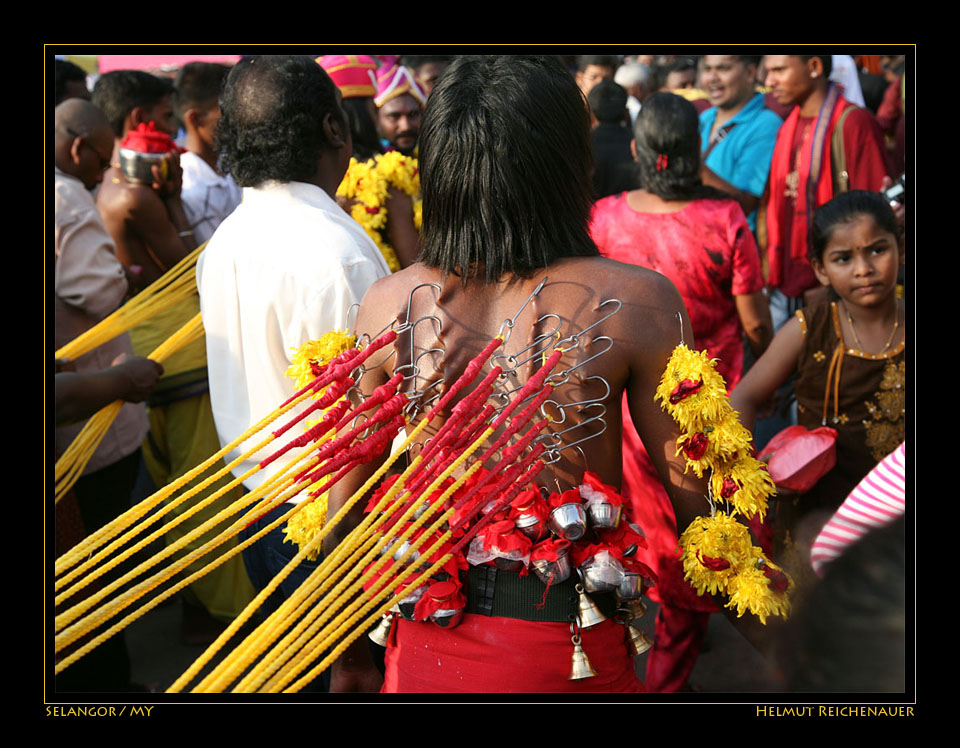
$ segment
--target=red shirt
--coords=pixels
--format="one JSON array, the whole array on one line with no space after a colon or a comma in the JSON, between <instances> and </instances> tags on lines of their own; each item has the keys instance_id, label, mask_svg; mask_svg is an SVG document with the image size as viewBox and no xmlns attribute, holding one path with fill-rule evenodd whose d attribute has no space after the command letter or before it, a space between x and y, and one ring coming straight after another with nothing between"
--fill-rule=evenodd
<instances>
[{"instance_id":1,"label":"red shirt","mask_svg":"<svg viewBox=\"0 0 960 748\"><path fill-rule=\"evenodd\" d=\"M741 377L743 353L742 329L733 296L753 294L764 286L758 249L740 206L732 200L696 200L677 212L661 214L639 213L627 206L626 193L599 200L594 206L591 224L592 237L603 256L626 263L650 268L669 278L678 289L690 316L696 347L721 360L718 369L731 389Z\"/></svg>"}]
</instances>

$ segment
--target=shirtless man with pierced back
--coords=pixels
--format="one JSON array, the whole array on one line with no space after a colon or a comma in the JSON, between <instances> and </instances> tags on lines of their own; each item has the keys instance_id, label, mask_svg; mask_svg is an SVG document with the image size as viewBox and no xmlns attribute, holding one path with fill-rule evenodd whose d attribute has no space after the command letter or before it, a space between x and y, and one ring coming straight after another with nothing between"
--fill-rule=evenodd
<instances>
[{"instance_id":1,"label":"shirtless man with pierced back","mask_svg":"<svg viewBox=\"0 0 960 748\"><path fill-rule=\"evenodd\" d=\"M625 392L631 415L673 502L681 528L708 509L705 484L684 471L683 458L675 457L676 424L654 401L654 393L674 347L682 341L693 344L689 319L679 294L667 279L651 271L601 258L587 231L590 204L588 112L571 76L553 58L460 58L449 68L428 102L422 133L421 169L424 198L423 251L421 262L375 283L363 299L354 330L373 336L392 324L436 314L443 329L429 322L418 325L411 355L407 335L400 336L395 354L389 347L374 355L360 384L366 394L389 379L396 369L433 347L444 351L420 356L418 389L440 380L448 387L519 309L545 277L547 281L520 313L506 345L493 355L517 352L557 326L549 312L561 318L560 334L565 337L592 327L557 366L558 373L605 350L612 338L610 349L576 370L552 397L560 403L602 398L606 411L602 433L596 421L564 437L567 444L591 433L598 434L575 449L561 451L562 459L541 472L536 482L552 489L579 485L586 468L614 487L621 486L621 400ZM370 665L366 642L360 639L333 665L331 690L369 690L379 687L379 675ZM354 470L331 491L329 518L375 470L377 463ZM327 538L328 553L362 516L363 500L348 521L340 523ZM541 364L538 356L517 370L512 387L525 383ZM616 305L599 306L608 299L623 301L618 313L608 314ZM585 409L573 418L586 421L593 413ZM410 292L422 284L437 284L439 292L428 287ZM555 432L569 427L569 423L548 426ZM391 655L388 649L388 686L391 678ZM438 385L427 392L428 398L442 388Z\"/></svg>"}]
</instances>

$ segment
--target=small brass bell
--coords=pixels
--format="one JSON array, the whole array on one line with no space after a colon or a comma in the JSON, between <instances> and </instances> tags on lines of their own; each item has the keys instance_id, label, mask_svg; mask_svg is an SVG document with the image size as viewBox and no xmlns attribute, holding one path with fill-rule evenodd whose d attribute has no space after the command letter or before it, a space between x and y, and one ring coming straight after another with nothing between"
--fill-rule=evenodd
<instances>
[{"instance_id":1,"label":"small brass bell","mask_svg":"<svg viewBox=\"0 0 960 748\"><path fill-rule=\"evenodd\" d=\"M654 643L644 632L630 625L626 625L631 654L635 656L642 654L650 649Z\"/></svg>"},{"instance_id":2,"label":"small brass bell","mask_svg":"<svg viewBox=\"0 0 960 748\"><path fill-rule=\"evenodd\" d=\"M393 614L388 612L382 618L377 627L370 631L368 635L371 641L382 647L386 647L393 620Z\"/></svg>"},{"instance_id":3,"label":"small brass bell","mask_svg":"<svg viewBox=\"0 0 960 748\"><path fill-rule=\"evenodd\" d=\"M579 596L578 605L578 614L582 628L590 628L608 619L599 609L592 600L586 593L582 584L578 584L574 587Z\"/></svg>"},{"instance_id":4,"label":"small brass bell","mask_svg":"<svg viewBox=\"0 0 960 748\"><path fill-rule=\"evenodd\" d=\"M572 640L574 647L571 670L568 680L574 680L583 679L596 676L596 672L592 667L588 658L581 645L581 640L579 635L573 635Z\"/></svg>"}]
</instances>

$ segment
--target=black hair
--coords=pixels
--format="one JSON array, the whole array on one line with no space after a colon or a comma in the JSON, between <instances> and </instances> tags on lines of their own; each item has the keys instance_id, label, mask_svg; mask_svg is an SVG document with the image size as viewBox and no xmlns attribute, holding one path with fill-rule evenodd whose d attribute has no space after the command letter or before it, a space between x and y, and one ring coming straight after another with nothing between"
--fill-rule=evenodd
<instances>
[{"instance_id":1,"label":"black hair","mask_svg":"<svg viewBox=\"0 0 960 748\"><path fill-rule=\"evenodd\" d=\"M462 276L465 285L470 277L482 275L489 284L510 273L524 277L564 256L594 256L599 253L587 230L591 204L589 117L583 96L564 66L552 56L486 56L459 57L447 70L428 100L420 136L420 164L423 201L422 260L428 266Z\"/></svg>"},{"instance_id":2,"label":"black hair","mask_svg":"<svg viewBox=\"0 0 960 748\"><path fill-rule=\"evenodd\" d=\"M740 62L746 66L759 66L762 61L762 55L738 55L737 58Z\"/></svg>"},{"instance_id":3,"label":"black hair","mask_svg":"<svg viewBox=\"0 0 960 748\"><path fill-rule=\"evenodd\" d=\"M855 190L841 193L816 209L811 229L808 254L810 260L822 263L824 253L834 230L838 225L850 222L860 215L867 215L873 217L878 227L898 238L899 230L895 216L888 202L881 193L861 190Z\"/></svg>"},{"instance_id":4,"label":"black hair","mask_svg":"<svg viewBox=\"0 0 960 748\"><path fill-rule=\"evenodd\" d=\"M611 55L581 55L576 57L577 70L580 72L586 71L587 66L591 65L610 68L614 73L620 65L620 60L617 56Z\"/></svg>"},{"instance_id":5,"label":"black hair","mask_svg":"<svg viewBox=\"0 0 960 748\"><path fill-rule=\"evenodd\" d=\"M75 64L65 60L57 59L54 62L54 106L59 105L63 101L66 96L66 87L69 82L81 82L86 86L86 79L87 75L85 71Z\"/></svg>"},{"instance_id":6,"label":"black hair","mask_svg":"<svg viewBox=\"0 0 960 748\"><path fill-rule=\"evenodd\" d=\"M347 119L352 138L353 154L358 160L365 161L382 152L376 123L371 116L367 106L368 98L356 97L342 99L342 107Z\"/></svg>"},{"instance_id":7,"label":"black hair","mask_svg":"<svg viewBox=\"0 0 960 748\"><path fill-rule=\"evenodd\" d=\"M637 172L639 184L645 190L665 200L730 199L729 195L702 183L700 176L700 148L699 117L695 107L684 98L672 93L655 93L644 100L635 125Z\"/></svg>"},{"instance_id":8,"label":"black hair","mask_svg":"<svg viewBox=\"0 0 960 748\"><path fill-rule=\"evenodd\" d=\"M611 80L604 80L593 87L587 97L590 108L596 118L600 122L622 122L625 116L627 101L627 92L623 87Z\"/></svg>"},{"instance_id":9,"label":"black hair","mask_svg":"<svg viewBox=\"0 0 960 748\"><path fill-rule=\"evenodd\" d=\"M323 149L327 144L323 130L323 121L328 114L345 126L338 100L337 88L325 71L309 56L271 56L265 55L242 59L233 67L228 77L220 100L221 112L217 138L222 168L231 173L239 187L256 186L268 180L289 181L308 181L313 178Z\"/></svg>"},{"instance_id":10,"label":"black hair","mask_svg":"<svg viewBox=\"0 0 960 748\"><path fill-rule=\"evenodd\" d=\"M451 63L455 57L451 55L402 55L401 64L415 71L424 65L431 63Z\"/></svg>"},{"instance_id":11,"label":"black hair","mask_svg":"<svg viewBox=\"0 0 960 748\"><path fill-rule=\"evenodd\" d=\"M93 89L92 102L106 114L117 137L123 136L124 120L135 107L151 108L166 96L171 96L174 92L173 81L136 70L118 70L100 76Z\"/></svg>"},{"instance_id":12,"label":"black hair","mask_svg":"<svg viewBox=\"0 0 960 748\"><path fill-rule=\"evenodd\" d=\"M832 53L827 53L823 54L817 53L809 55L799 55L798 57L806 63L807 62L814 57L820 58L823 70L823 78L828 78L832 71Z\"/></svg>"},{"instance_id":13,"label":"black hair","mask_svg":"<svg viewBox=\"0 0 960 748\"><path fill-rule=\"evenodd\" d=\"M901 692L905 686L906 607L905 580L905 519L901 517L889 525L872 531L850 547L827 567L823 578L805 597L780 634L777 648L778 660L792 692Z\"/></svg>"},{"instance_id":14,"label":"black hair","mask_svg":"<svg viewBox=\"0 0 960 748\"><path fill-rule=\"evenodd\" d=\"M175 83L175 111L181 126L186 126L185 115L190 108L209 109L216 104L230 70L229 66L215 63L201 62L192 62L183 66L178 72Z\"/></svg>"}]
</instances>

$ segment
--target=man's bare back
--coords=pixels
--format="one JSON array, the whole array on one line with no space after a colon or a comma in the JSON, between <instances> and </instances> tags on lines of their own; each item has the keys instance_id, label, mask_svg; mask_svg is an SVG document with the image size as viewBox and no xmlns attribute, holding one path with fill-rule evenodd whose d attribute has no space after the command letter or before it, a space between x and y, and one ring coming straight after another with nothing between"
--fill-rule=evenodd
<instances>
[{"instance_id":1,"label":"man's bare back","mask_svg":"<svg viewBox=\"0 0 960 748\"><path fill-rule=\"evenodd\" d=\"M409 376L411 360L418 366L419 378L407 382L408 389L422 390L426 401L440 392L440 378L447 387L461 375L468 364L504 327L504 320L515 320L503 347L497 350L490 364L512 369L499 389L508 391L523 385L541 365L540 350L552 351L555 343L569 349L555 369L556 374L577 366L543 409L555 422L548 427L553 433L571 429L561 437L561 460L541 471L538 482L555 490L579 485L585 468L597 473L606 484L621 486L621 401L625 392L634 422L677 507L681 527L706 509L704 486L691 475L683 476L684 462L675 456L676 424L654 403L654 392L675 345L681 340L681 320L686 344L693 345L690 325L680 297L668 279L650 271L597 257L561 259L526 279L515 278L490 286L474 280L464 289L459 278L419 264L377 282L366 294L356 321L356 333L375 336L388 326L405 322L407 306L411 305L410 322L422 321L415 326L412 355L409 333L401 335L394 348L372 357L369 366L382 365L363 377L362 388L367 394L400 369ZM373 470L357 469L336 486L331 497L331 509L340 506ZM593 434L575 448L563 448ZM530 298L542 280L547 279L539 293ZM600 405L572 403L597 400ZM541 337L555 332L552 342Z\"/></svg>"}]
</instances>

